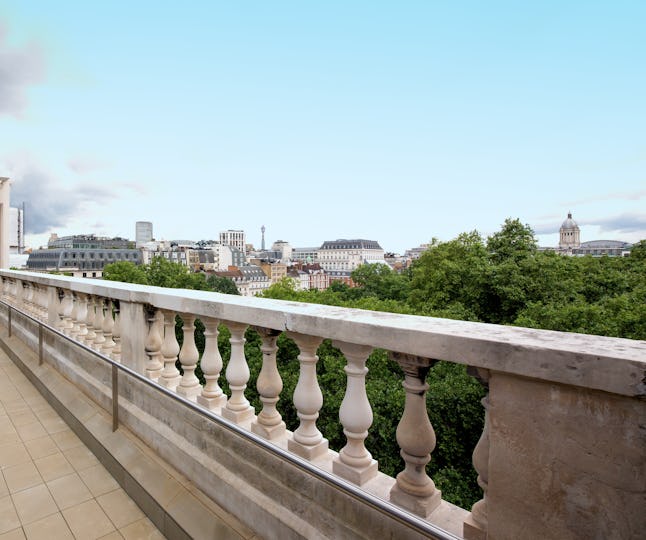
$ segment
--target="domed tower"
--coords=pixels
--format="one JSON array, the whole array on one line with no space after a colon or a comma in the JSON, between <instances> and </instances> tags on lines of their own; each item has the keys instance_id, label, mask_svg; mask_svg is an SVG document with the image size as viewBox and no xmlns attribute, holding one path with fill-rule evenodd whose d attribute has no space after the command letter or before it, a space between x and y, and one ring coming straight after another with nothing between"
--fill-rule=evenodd
<instances>
[{"instance_id":1,"label":"domed tower","mask_svg":"<svg viewBox=\"0 0 646 540\"><path fill-rule=\"evenodd\" d=\"M560 228L560 236L559 249L567 250L580 247L580 230L577 224L572 218L571 212L569 212L566 220L562 224Z\"/></svg>"}]
</instances>

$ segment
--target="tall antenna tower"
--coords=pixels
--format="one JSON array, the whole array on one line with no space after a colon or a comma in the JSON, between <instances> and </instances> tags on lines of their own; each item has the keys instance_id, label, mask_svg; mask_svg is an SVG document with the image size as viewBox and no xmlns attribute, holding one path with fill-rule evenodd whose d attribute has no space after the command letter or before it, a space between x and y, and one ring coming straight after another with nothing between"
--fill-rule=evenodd
<instances>
[{"instance_id":1,"label":"tall antenna tower","mask_svg":"<svg viewBox=\"0 0 646 540\"><path fill-rule=\"evenodd\" d=\"M264 225L262 225L261 228L262 235L261 248L262 251L265 251L265 231L266 229Z\"/></svg>"}]
</instances>

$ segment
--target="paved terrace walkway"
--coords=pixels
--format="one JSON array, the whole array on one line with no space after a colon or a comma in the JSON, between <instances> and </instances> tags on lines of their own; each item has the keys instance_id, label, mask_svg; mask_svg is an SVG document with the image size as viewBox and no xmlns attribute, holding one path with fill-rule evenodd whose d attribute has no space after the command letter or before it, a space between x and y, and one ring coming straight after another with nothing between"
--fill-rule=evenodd
<instances>
[{"instance_id":1,"label":"paved terrace walkway","mask_svg":"<svg viewBox=\"0 0 646 540\"><path fill-rule=\"evenodd\" d=\"M164 538L95 457L6 355L0 350L0 540L44 539L48 540L71 539L160 539Z\"/></svg>"}]
</instances>

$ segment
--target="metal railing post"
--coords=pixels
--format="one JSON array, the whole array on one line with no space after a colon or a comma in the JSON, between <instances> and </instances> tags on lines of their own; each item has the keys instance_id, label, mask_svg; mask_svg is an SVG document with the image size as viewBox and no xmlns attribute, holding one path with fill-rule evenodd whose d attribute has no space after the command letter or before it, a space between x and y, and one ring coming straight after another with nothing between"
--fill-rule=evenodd
<instances>
[{"instance_id":1,"label":"metal railing post","mask_svg":"<svg viewBox=\"0 0 646 540\"><path fill-rule=\"evenodd\" d=\"M112 428L113 432L117 430L119 422L118 413L118 369L116 364L112 364L112 414L113 424Z\"/></svg>"},{"instance_id":2,"label":"metal railing post","mask_svg":"<svg viewBox=\"0 0 646 540\"><path fill-rule=\"evenodd\" d=\"M43 363L43 325L39 323L39 335L38 342L39 360L38 364L40 367Z\"/></svg>"},{"instance_id":3,"label":"metal railing post","mask_svg":"<svg viewBox=\"0 0 646 540\"><path fill-rule=\"evenodd\" d=\"M8 337L11 337L12 335L12 307L10 306L8 306Z\"/></svg>"}]
</instances>

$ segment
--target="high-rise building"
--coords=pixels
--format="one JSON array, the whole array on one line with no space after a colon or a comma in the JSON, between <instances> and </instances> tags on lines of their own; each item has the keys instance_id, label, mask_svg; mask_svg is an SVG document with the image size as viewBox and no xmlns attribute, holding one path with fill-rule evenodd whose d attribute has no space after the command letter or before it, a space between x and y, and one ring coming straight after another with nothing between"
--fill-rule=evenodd
<instances>
[{"instance_id":1,"label":"high-rise building","mask_svg":"<svg viewBox=\"0 0 646 540\"><path fill-rule=\"evenodd\" d=\"M246 255L246 247L245 232L241 230L227 230L220 233L220 244L231 246L236 248Z\"/></svg>"},{"instance_id":2,"label":"high-rise building","mask_svg":"<svg viewBox=\"0 0 646 540\"><path fill-rule=\"evenodd\" d=\"M11 207L9 221L10 221L9 238L9 248L11 254L22 254L24 250L24 208L19 208Z\"/></svg>"},{"instance_id":3,"label":"high-rise building","mask_svg":"<svg viewBox=\"0 0 646 540\"><path fill-rule=\"evenodd\" d=\"M135 238L136 244L136 248L140 248L146 243L153 241L153 226L152 222L144 221L137 221L136 224L136 233Z\"/></svg>"}]
</instances>

